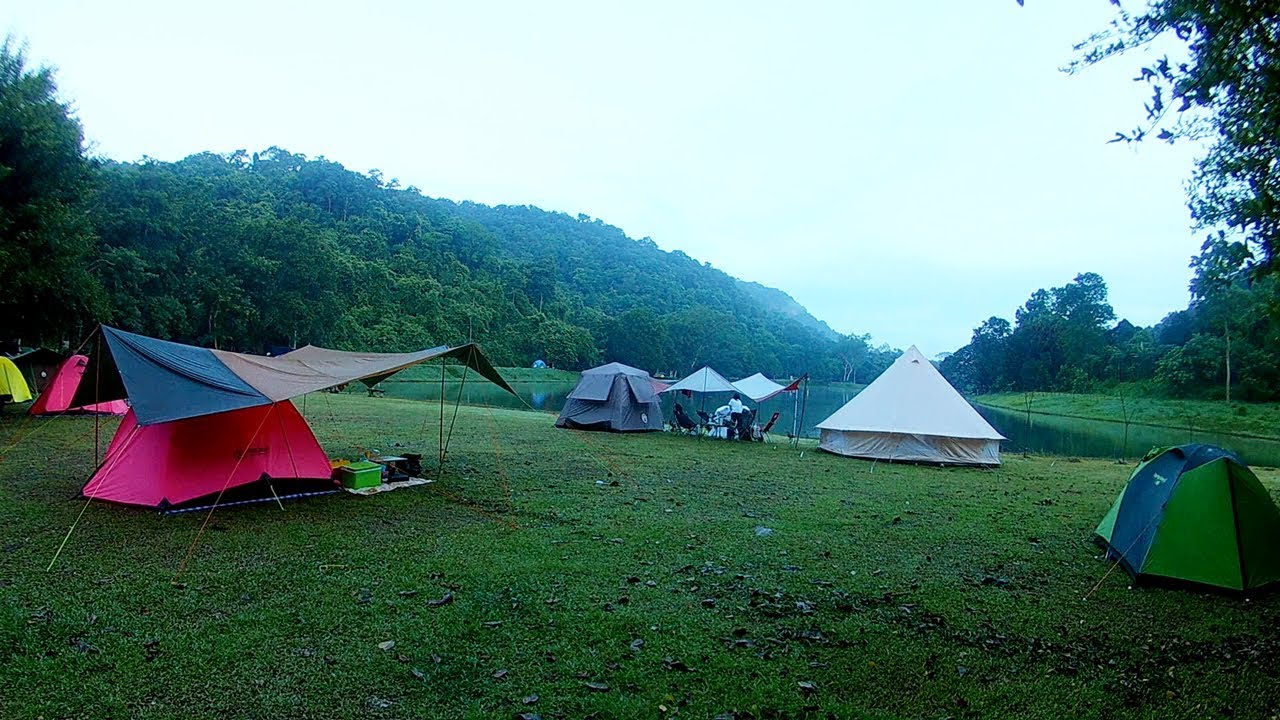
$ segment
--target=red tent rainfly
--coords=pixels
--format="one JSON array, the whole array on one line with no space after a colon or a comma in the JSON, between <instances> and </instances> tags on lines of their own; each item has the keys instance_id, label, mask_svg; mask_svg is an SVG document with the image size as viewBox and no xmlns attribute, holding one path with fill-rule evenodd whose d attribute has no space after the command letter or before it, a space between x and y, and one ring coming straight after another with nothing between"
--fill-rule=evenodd
<instances>
[{"instance_id":1,"label":"red tent rainfly","mask_svg":"<svg viewBox=\"0 0 1280 720\"><path fill-rule=\"evenodd\" d=\"M38 398L28 410L29 414L38 416L76 413L122 415L129 411L129 405L123 400L114 400L93 404L76 406L71 404L77 388L81 382L90 359L84 355L74 355L61 363L58 368L47 382Z\"/></svg>"}]
</instances>

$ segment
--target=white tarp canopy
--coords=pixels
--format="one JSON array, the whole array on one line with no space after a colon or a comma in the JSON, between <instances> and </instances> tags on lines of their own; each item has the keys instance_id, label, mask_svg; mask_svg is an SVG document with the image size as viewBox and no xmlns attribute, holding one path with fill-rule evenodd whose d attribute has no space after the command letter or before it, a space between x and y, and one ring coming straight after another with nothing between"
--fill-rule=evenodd
<instances>
[{"instance_id":1,"label":"white tarp canopy","mask_svg":"<svg viewBox=\"0 0 1280 720\"><path fill-rule=\"evenodd\" d=\"M758 403L766 401L781 393L796 389L798 382L785 386L778 384L761 373L757 373L748 377L733 382L734 387L743 395Z\"/></svg>"},{"instance_id":2,"label":"white tarp canopy","mask_svg":"<svg viewBox=\"0 0 1280 720\"><path fill-rule=\"evenodd\" d=\"M831 452L860 457L930 462L999 465L999 441L1005 439L952 387L927 358L913 345L864 390L817 426L821 431L820 447Z\"/></svg>"},{"instance_id":3,"label":"white tarp canopy","mask_svg":"<svg viewBox=\"0 0 1280 720\"><path fill-rule=\"evenodd\" d=\"M709 367L704 367L667 388L662 392L670 392L684 390L699 393L730 392L740 392L739 389L717 372Z\"/></svg>"}]
</instances>

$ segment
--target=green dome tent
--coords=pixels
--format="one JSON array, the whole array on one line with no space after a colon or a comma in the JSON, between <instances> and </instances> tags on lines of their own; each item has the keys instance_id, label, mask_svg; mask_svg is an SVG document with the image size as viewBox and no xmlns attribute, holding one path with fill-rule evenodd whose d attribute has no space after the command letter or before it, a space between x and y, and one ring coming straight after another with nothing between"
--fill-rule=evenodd
<instances>
[{"instance_id":1,"label":"green dome tent","mask_svg":"<svg viewBox=\"0 0 1280 720\"><path fill-rule=\"evenodd\" d=\"M1162 578L1186 581L1240 591L1256 589L1280 579L1280 513L1266 489L1243 462L1226 450L1208 445L1195 444L1152 450L1135 470L1126 486L1096 530L1098 541L1106 547L1108 556L1118 561L1135 579Z\"/></svg>"}]
</instances>

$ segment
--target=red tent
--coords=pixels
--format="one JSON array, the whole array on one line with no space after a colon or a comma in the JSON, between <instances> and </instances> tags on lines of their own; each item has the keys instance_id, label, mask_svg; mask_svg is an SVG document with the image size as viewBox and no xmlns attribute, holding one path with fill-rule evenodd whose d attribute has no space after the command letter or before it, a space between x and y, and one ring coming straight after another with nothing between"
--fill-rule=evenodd
<instances>
[{"instance_id":1,"label":"red tent","mask_svg":"<svg viewBox=\"0 0 1280 720\"><path fill-rule=\"evenodd\" d=\"M435 359L453 358L511 393L516 394L474 343L452 348L445 346L408 353L370 353L339 351L307 346L275 358L196 347L147 337L102 326L100 341L109 352L94 352L69 405L94 405L127 398L131 408L119 427L102 464L85 485L83 496L154 508L185 504L197 498L218 496L218 502L238 502L257 491L258 499L316 489L315 485L334 490L329 462L306 423L289 399L359 380L371 385L406 368ZM262 478L286 481L287 487L257 483ZM241 489L223 496L224 490Z\"/></svg>"},{"instance_id":2,"label":"red tent","mask_svg":"<svg viewBox=\"0 0 1280 720\"><path fill-rule=\"evenodd\" d=\"M163 508L266 479L286 481L274 489L282 495L289 491L288 482L301 479L332 481L329 461L307 424L290 401L150 425L139 425L132 409L126 414L107 451L103 464L84 486L83 496L134 505Z\"/></svg>"},{"instance_id":3,"label":"red tent","mask_svg":"<svg viewBox=\"0 0 1280 720\"><path fill-rule=\"evenodd\" d=\"M115 415L124 415L130 408L124 400L109 401L75 407L71 407L71 403L89 362L89 358L84 355L74 355L63 361L28 411L32 415L52 415L68 413L93 413Z\"/></svg>"}]
</instances>

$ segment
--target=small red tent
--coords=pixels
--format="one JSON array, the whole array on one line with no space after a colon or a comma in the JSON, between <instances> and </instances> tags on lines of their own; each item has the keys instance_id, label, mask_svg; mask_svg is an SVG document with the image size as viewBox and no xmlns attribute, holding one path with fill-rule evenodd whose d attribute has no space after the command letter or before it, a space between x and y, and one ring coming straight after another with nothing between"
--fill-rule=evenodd
<instances>
[{"instance_id":1,"label":"small red tent","mask_svg":"<svg viewBox=\"0 0 1280 720\"><path fill-rule=\"evenodd\" d=\"M52 415L68 413L92 413L116 415L124 415L130 408L123 399L75 407L71 407L72 400L84 374L89 361L86 355L74 355L61 363L36 400L29 409L30 415Z\"/></svg>"},{"instance_id":2,"label":"small red tent","mask_svg":"<svg viewBox=\"0 0 1280 720\"><path fill-rule=\"evenodd\" d=\"M102 465L84 486L83 496L139 506L166 507L253 483L265 477L274 480L329 480L331 473L330 462L306 423L290 401L280 402L152 425L139 425L132 409L126 414L108 449ZM277 488L284 495L288 487Z\"/></svg>"}]
</instances>

